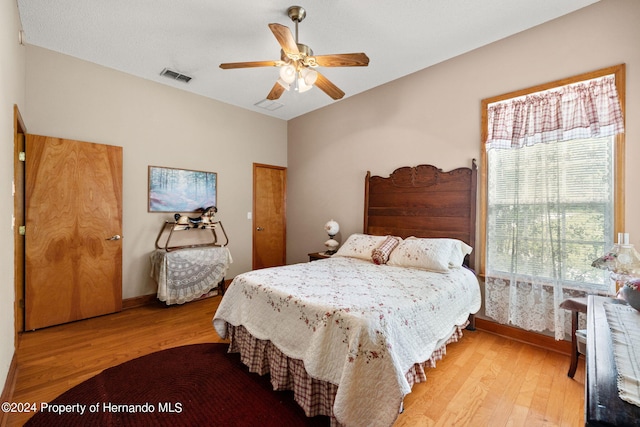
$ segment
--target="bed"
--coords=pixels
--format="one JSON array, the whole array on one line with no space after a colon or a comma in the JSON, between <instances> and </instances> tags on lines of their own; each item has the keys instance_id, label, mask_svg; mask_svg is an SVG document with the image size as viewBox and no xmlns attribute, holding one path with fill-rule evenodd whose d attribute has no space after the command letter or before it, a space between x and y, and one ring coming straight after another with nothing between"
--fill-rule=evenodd
<instances>
[{"instance_id":1,"label":"bed","mask_svg":"<svg viewBox=\"0 0 640 427\"><path fill-rule=\"evenodd\" d=\"M403 398L415 383L426 380L425 370L444 356L447 345L460 339L464 328L470 324L481 303L478 281L472 270L473 260L470 251L475 241L475 220L477 168L474 160L471 167L445 172L433 166L425 165L397 169L388 177L365 175L364 232L351 235L332 258L305 263L252 271L236 277L225 294L213 319L213 326L221 337L230 339L230 352L238 352L251 371L270 375L274 388L293 390L295 398L308 416L328 415L333 425L358 426L391 426L401 411Z\"/></svg>"}]
</instances>

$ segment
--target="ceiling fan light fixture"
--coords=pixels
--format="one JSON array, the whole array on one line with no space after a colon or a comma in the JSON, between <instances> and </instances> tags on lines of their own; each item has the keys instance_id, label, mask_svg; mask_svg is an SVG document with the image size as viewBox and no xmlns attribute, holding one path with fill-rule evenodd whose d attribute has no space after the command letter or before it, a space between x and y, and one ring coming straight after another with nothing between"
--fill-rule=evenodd
<instances>
[{"instance_id":1,"label":"ceiling fan light fixture","mask_svg":"<svg viewBox=\"0 0 640 427\"><path fill-rule=\"evenodd\" d=\"M280 78L285 82L289 84L293 83L295 81L296 75L296 70L294 66L290 64L286 65L285 65L280 68Z\"/></svg>"},{"instance_id":2,"label":"ceiling fan light fixture","mask_svg":"<svg viewBox=\"0 0 640 427\"><path fill-rule=\"evenodd\" d=\"M295 24L295 38L289 28L278 23L267 24L280 46L280 60L272 61L254 61L219 64L221 69L231 69L276 66L280 67L279 78L273 86L267 97L268 100L279 99L283 92L293 86L296 92L305 92L315 86L334 100L342 99L345 93L323 75L314 70L314 67L345 67L368 66L370 60L365 53L345 53L314 56L313 51L309 46L298 42L298 24L306 17L306 11L301 6L291 6L287 11L287 15Z\"/></svg>"},{"instance_id":3,"label":"ceiling fan light fixture","mask_svg":"<svg viewBox=\"0 0 640 427\"><path fill-rule=\"evenodd\" d=\"M316 82L318 73L315 70L307 68L304 68L300 70L300 75L304 81L305 85L312 86Z\"/></svg>"},{"instance_id":4,"label":"ceiling fan light fixture","mask_svg":"<svg viewBox=\"0 0 640 427\"><path fill-rule=\"evenodd\" d=\"M309 85L305 83L305 79L301 77L299 77L296 82L296 88L295 90L300 93L306 92L306 91L310 90L313 86L314 85Z\"/></svg>"}]
</instances>

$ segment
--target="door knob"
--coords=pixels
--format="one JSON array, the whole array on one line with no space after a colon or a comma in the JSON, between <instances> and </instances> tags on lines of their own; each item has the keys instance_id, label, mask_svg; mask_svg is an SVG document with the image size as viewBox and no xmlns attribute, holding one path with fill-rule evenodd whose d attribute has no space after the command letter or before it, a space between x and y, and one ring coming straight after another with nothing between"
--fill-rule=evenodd
<instances>
[{"instance_id":1,"label":"door knob","mask_svg":"<svg viewBox=\"0 0 640 427\"><path fill-rule=\"evenodd\" d=\"M121 236L116 234L117 235L111 236L112 237L105 239L108 240L113 241L120 240L121 238Z\"/></svg>"},{"instance_id":2,"label":"door knob","mask_svg":"<svg viewBox=\"0 0 640 427\"><path fill-rule=\"evenodd\" d=\"M260 227L257 227L256 230L259 231L264 231L264 228Z\"/></svg>"}]
</instances>

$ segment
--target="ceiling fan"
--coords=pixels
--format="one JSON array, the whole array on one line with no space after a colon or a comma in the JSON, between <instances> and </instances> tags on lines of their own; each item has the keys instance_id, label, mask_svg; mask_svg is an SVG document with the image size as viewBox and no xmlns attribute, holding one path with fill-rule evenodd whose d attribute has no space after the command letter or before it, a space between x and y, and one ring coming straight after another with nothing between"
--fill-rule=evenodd
<instances>
[{"instance_id":1,"label":"ceiling fan","mask_svg":"<svg viewBox=\"0 0 640 427\"><path fill-rule=\"evenodd\" d=\"M304 8L300 6L292 6L287 9L287 14L295 23L295 39L288 27L275 23L268 24L281 47L281 60L228 63L220 64L220 68L225 69L247 68L272 66L280 67L280 76L268 95L266 99L273 100L279 99L285 90L289 90L292 85L296 91L303 92L309 90L315 85L329 96L335 100L341 99L345 93L320 73L315 70L316 67L336 67L367 66L370 60L365 53L354 53L323 55L314 55L310 47L298 42L298 24L307 16Z\"/></svg>"}]
</instances>

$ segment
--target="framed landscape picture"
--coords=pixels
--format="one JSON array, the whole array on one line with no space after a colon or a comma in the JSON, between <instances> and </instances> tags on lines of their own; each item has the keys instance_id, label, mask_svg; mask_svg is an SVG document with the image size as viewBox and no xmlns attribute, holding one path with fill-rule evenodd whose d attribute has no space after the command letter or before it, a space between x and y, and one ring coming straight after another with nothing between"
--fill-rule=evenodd
<instances>
[{"instance_id":1,"label":"framed landscape picture","mask_svg":"<svg viewBox=\"0 0 640 427\"><path fill-rule=\"evenodd\" d=\"M155 166L149 166L148 173L149 190L148 195L148 212L165 212L182 213L195 212L199 209L217 205L217 173Z\"/></svg>"}]
</instances>

